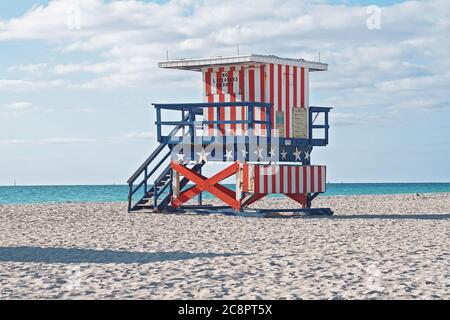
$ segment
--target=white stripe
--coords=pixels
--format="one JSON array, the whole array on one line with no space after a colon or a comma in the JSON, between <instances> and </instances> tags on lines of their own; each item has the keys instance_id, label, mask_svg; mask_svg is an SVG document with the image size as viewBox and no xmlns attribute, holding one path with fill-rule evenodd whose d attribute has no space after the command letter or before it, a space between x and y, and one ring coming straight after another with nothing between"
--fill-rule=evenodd
<instances>
[{"instance_id":1,"label":"white stripe","mask_svg":"<svg viewBox=\"0 0 450 320\"><path fill-rule=\"evenodd\" d=\"M265 172L264 171L264 166L258 165L260 168L260 178L259 176L260 182L260 193L265 193L266 191L266 186L264 184L264 176Z\"/></svg>"},{"instance_id":2,"label":"white stripe","mask_svg":"<svg viewBox=\"0 0 450 320\"><path fill-rule=\"evenodd\" d=\"M305 85L304 89L305 95L305 107L309 107L309 69L307 68L305 68Z\"/></svg>"},{"instance_id":3,"label":"white stripe","mask_svg":"<svg viewBox=\"0 0 450 320\"><path fill-rule=\"evenodd\" d=\"M284 174L283 175L284 179L283 184L283 188L282 192L284 193L288 192L288 167L286 166L282 166Z\"/></svg>"},{"instance_id":4,"label":"white stripe","mask_svg":"<svg viewBox=\"0 0 450 320\"><path fill-rule=\"evenodd\" d=\"M230 119L231 121L231 108L229 107L224 107L225 115L225 120L229 121ZM224 126L226 135L230 135L231 125L229 124L227 124ZM226 102L230 102L231 96L230 94L226 94L224 98L225 103Z\"/></svg>"},{"instance_id":5,"label":"white stripe","mask_svg":"<svg viewBox=\"0 0 450 320\"><path fill-rule=\"evenodd\" d=\"M296 189L296 173L295 168L296 168L295 166L291 166L291 191L292 193L296 193L299 191L297 190Z\"/></svg>"},{"instance_id":6,"label":"white stripe","mask_svg":"<svg viewBox=\"0 0 450 320\"><path fill-rule=\"evenodd\" d=\"M236 120L242 120L241 114L242 108L243 107L236 107ZM236 131L237 135L242 135L242 125L243 124L239 123L237 124L236 125ZM236 96L236 101L242 101L241 97L238 93Z\"/></svg>"},{"instance_id":7,"label":"white stripe","mask_svg":"<svg viewBox=\"0 0 450 320\"><path fill-rule=\"evenodd\" d=\"M233 92L234 94L238 94L239 92L239 72L235 70L232 75L233 79ZM238 81L234 81L235 77L237 80Z\"/></svg>"},{"instance_id":8,"label":"white stripe","mask_svg":"<svg viewBox=\"0 0 450 320\"><path fill-rule=\"evenodd\" d=\"M266 186L264 184L264 175L263 166L261 165L256 165L260 167L259 171L259 175L260 187L260 193L265 193L266 191Z\"/></svg>"},{"instance_id":9,"label":"white stripe","mask_svg":"<svg viewBox=\"0 0 450 320\"><path fill-rule=\"evenodd\" d=\"M299 173L297 177L295 178L298 179L299 183L299 188L298 192L301 193L305 193L305 191L303 187L303 166L298 166L299 170Z\"/></svg>"},{"instance_id":10,"label":"white stripe","mask_svg":"<svg viewBox=\"0 0 450 320\"><path fill-rule=\"evenodd\" d=\"M254 91L254 95L255 101L260 102L261 100L260 81L260 66L258 66L254 68L254 87L255 85Z\"/></svg>"},{"instance_id":11,"label":"white stripe","mask_svg":"<svg viewBox=\"0 0 450 320\"><path fill-rule=\"evenodd\" d=\"M318 178L318 172L319 168L318 166L314 166L314 181L313 192L317 192L318 190L319 183Z\"/></svg>"},{"instance_id":12,"label":"white stripe","mask_svg":"<svg viewBox=\"0 0 450 320\"><path fill-rule=\"evenodd\" d=\"M273 165L272 168L273 172L275 175L275 183L276 181L275 188L275 192L278 193L280 192L280 175L279 166Z\"/></svg>"},{"instance_id":13,"label":"white stripe","mask_svg":"<svg viewBox=\"0 0 450 320\"><path fill-rule=\"evenodd\" d=\"M276 116L276 112L278 109L278 65L276 64L274 64L274 74L273 78L274 98L274 103L273 107L275 112L274 111L275 118Z\"/></svg>"},{"instance_id":14,"label":"white stripe","mask_svg":"<svg viewBox=\"0 0 450 320\"><path fill-rule=\"evenodd\" d=\"M254 89L254 101L259 103L260 99L260 87L259 82L260 80L259 67L255 67L253 70L254 76L254 80L253 82L254 86L253 91ZM260 108L255 108L254 111L254 119L256 120L260 120ZM260 125L256 125L254 126L255 130L255 134L260 136Z\"/></svg>"},{"instance_id":15,"label":"white stripe","mask_svg":"<svg viewBox=\"0 0 450 320\"><path fill-rule=\"evenodd\" d=\"M306 192L311 192L311 168L312 170L311 166L307 166L309 167L306 167Z\"/></svg>"},{"instance_id":16,"label":"white stripe","mask_svg":"<svg viewBox=\"0 0 450 320\"><path fill-rule=\"evenodd\" d=\"M213 69L213 72L211 72L211 94L216 94L217 92L217 74Z\"/></svg>"},{"instance_id":17,"label":"white stripe","mask_svg":"<svg viewBox=\"0 0 450 320\"><path fill-rule=\"evenodd\" d=\"M270 102L270 81L271 77L270 68L270 64L267 64L265 70L267 76L265 78L265 89L266 87L265 94L265 100L266 102Z\"/></svg>"},{"instance_id":18,"label":"white stripe","mask_svg":"<svg viewBox=\"0 0 450 320\"><path fill-rule=\"evenodd\" d=\"M301 106L301 80L301 67L297 67L297 89L296 87L297 93L297 97L296 106L299 107Z\"/></svg>"}]
</instances>

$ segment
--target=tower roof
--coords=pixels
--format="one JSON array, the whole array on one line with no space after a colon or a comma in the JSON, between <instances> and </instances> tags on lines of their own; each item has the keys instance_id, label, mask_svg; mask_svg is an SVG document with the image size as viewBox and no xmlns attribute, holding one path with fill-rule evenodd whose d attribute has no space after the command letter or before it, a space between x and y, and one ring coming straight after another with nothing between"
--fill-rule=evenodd
<instances>
[{"instance_id":1,"label":"tower roof","mask_svg":"<svg viewBox=\"0 0 450 320\"><path fill-rule=\"evenodd\" d=\"M308 61L303 59L285 58L277 57L279 56L269 55L250 54L246 55L222 56L214 57L196 58L176 59L158 62L159 68L177 69L199 71L204 67L219 66L233 65L246 64L244 65L253 64L270 64L270 63L294 66L309 68L312 71L326 71L328 68L328 64L320 62Z\"/></svg>"}]
</instances>

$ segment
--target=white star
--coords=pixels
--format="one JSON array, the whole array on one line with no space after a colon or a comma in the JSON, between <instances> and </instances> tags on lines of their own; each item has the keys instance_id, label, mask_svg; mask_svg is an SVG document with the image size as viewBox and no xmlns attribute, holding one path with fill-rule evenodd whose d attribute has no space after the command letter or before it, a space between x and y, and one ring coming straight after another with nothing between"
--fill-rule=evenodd
<instances>
[{"instance_id":1,"label":"white star","mask_svg":"<svg viewBox=\"0 0 450 320\"><path fill-rule=\"evenodd\" d=\"M177 156L178 160L177 158L177 162L179 162L184 163L184 159L186 155L182 153L178 153Z\"/></svg>"},{"instance_id":2,"label":"white star","mask_svg":"<svg viewBox=\"0 0 450 320\"><path fill-rule=\"evenodd\" d=\"M276 148L275 147L271 147L271 151L269 153L271 158L272 157L275 155Z\"/></svg>"},{"instance_id":3,"label":"white star","mask_svg":"<svg viewBox=\"0 0 450 320\"><path fill-rule=\"evenodd\" d=\"M297 146L296 148L296 152L293 153L295 157L295 161L299 160L300 162L301 160L301 156L300 158L301 152L301 150L298 150Z\"/></svg>"},{"instance_id":4,"label":"white star","mask_svg":"<svg viewBox=\"0 0 450 320\"><path fill-rule=\"evenodd\" d=\"M310 153L307 151L305 151L305 160L310 158Z\"/></svg>"},{"instance_id":5,"label":"white star","mask_svg":"<svg viewBox=\"0 0 450 320\"><path fill-rule=\"evenodd\" d=\"M198 164L199 162L200 164L203 160L206 164L207 160L208 162L207 157L210 153L207 153L203 147L201 152L197 152L197 153L199 156Z\"/></svg>"},{"instance_id":6,"label":"white star","mask_svg":"<svg viewBox=\"0 0 450 320\"><path fill-rule=\"evenodd\" d=\"M228 161L232 161L234 158L232 154L232 150L228 150L227 148L226 152L226 156L225 156L227 160Z\"/></svg>"},{"instance_id":7,"label":"white star","mask_svg":"<svg viewBox=\"0 0 450 320\"><path fill-rule=\"evenodd\" d=\"M244 158L245 160L248 153L245 148L243 149L241 149L242 156L243 160Z\"/></svg>"},{"instance_id":8,"label":"white star","mask_svg":"<svg viewBox=\"0 0 450 320\"><path fill-rule=\"evenodd\" d=\"M254 151L254 154L257 155L257 160L260 159L264 158L263 157L262 153L264 149L262 148L256 148L258 149Z\"/></svg>"},{"instance_id":9,"label":"white star","mask_svg":"<svg viewBox=\"0 0 450 320\"><path fill-rule=\"evenodd\" d=\"M282 159L286 159L287 153L283 148L283 151L281 153Z\"/></svg>"}]
</instances>

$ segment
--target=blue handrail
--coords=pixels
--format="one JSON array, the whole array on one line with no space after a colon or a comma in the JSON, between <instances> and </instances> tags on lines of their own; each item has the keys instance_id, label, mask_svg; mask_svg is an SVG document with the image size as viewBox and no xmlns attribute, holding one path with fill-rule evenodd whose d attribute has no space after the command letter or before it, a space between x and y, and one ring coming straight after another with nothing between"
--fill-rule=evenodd
<instances>
[{"instance_id":1,"label":"blue handrail","mask_svg":"<svg viewBox=\"0 0 450 320\"><path fill-rule=\"evenodd\" d=\"M237 102L205 103L187 103L165 104L153 104L156 110L157 121L155 123L157 126L157 137L159 142L167 141L167 136L163 136L162 131L162 126L170 126L189 127L189 134L193 139L196 125L206 125L211 126L221 132L223 128L222 126L226 124L247 124L249 129L253 129L255 124L265 124L267 137L271 136L272 111L272 103L257 102L239 101ZM201 115L204 108L216 108L217 119L220 119L220 108L228 108L231 107L246 107L248 110L248 119L234 120L210 120L196 121L196 115ZM183 119L179 121L174 120L166 121L162 121L162 110L174 110L181 111ZM254 108L261 108L265 109L265 120L255 120ZM189 116L184 117L186 111ZM173 136L171 133L169 136Z\"/></svg>"}]
</instances>

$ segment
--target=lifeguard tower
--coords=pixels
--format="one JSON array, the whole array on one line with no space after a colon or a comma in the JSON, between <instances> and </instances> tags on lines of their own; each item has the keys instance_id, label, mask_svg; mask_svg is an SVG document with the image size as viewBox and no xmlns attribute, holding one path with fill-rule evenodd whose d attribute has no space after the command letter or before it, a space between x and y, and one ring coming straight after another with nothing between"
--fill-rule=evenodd
<instances>
[{"instance_id":1,"label":"lifeguard tower","mask_svg":"<svg viewBox=\"0 0 450 320\"><path fill-rule=\"evenodd\" d=\"M258 213L285 211L327 215L333 214L329 208L311 208L312 200L326 190L326 167L322 165L311 165L311 153L314 147L322 147L328 144L329 129L328 118L331 107L309 106L309 72L326 71L328 67L325 63L263 55L250 54L224 57L170 60L158 63L160 68L196 71L202 74L203 102L166 104L153 104L156 111L156 129L159 146L128 180L129 187L128 210L150 210L160 212L188 209L193 210L223 210L236 213L245 211L248 206L268 195L281 193L297 202L299 207L293 210L258 209ZM217 171L211 178L202 175L202 169L207 163L224 162L226 167ZM223 206L217 207L203 205L201 194L206 191L212 194L223 202ZM233 176L236 184L234 190L219 183ZM197 205L190 200L198 198Z\"/></svg>"}]
</instances>

